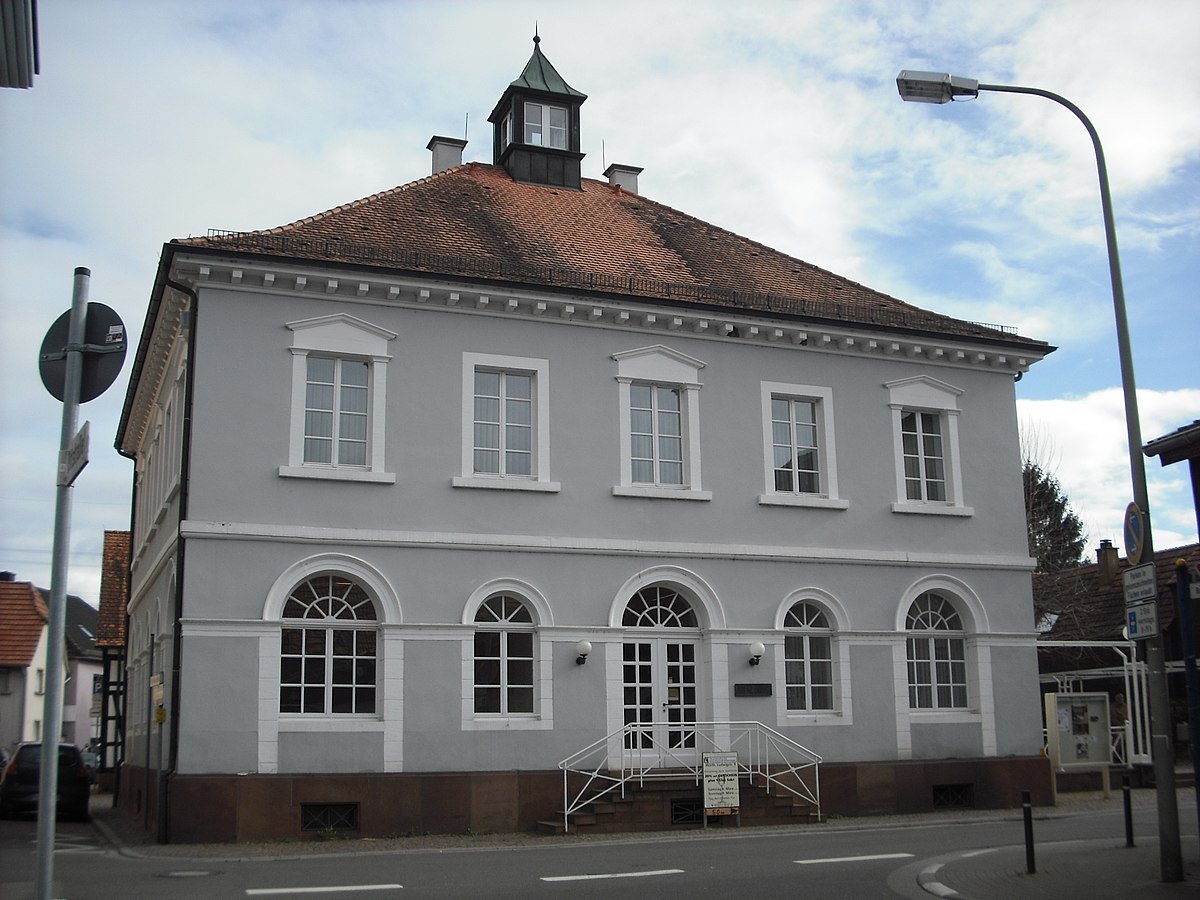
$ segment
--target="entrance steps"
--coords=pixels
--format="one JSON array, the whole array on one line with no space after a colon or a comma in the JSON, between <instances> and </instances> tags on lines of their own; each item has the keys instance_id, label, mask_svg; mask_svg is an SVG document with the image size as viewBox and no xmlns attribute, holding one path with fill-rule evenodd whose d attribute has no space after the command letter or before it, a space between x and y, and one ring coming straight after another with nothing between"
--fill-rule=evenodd
<instances>
[{"instance_id":1,"label":"entrance steps","mask_svg":"<svg viewBox=\"0 0 1200 900\"><path fill-rule=\"evenodd\" d=\"M659 778L639 784L632 781L626 783L624 797L614 793L586 804L567 817L571 833L592 834L683 829L700 829L704 827L703 790L693 776L683 774L678 778ZM816 823L820 821L819 811L812 804L777 786L769 790L743 776L739 783L740 816L712 816L708 818L708 828L738 827L739 822L742 826ZM538 821L538 831L547 834L563 834L566 830L561 810L557 819Z\"/></svg>"}]
</instances>

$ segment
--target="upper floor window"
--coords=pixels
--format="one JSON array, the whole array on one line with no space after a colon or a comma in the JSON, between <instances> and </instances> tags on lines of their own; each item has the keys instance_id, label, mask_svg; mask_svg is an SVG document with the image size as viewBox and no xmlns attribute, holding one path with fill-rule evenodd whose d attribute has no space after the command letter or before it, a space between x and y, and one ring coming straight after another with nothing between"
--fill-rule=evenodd
<instances>
[{"instance_id":1,"label":"upper floor window","mask_svg":"<svg viewBox=\"0 0 1200 900\"><path fill-rule=\"evenodd\" d=\"M763 382L761 386L765 489L758 502L765 504L835 508L844 508L849 504L839 498L833 423L832 390L826 387Z\"/></svg>"},{"instance_id":2,"label":"upper floor window","mask_svg":"<svg viewBox=\"0 0 1200 900\"><path fill-rule=\"evenodd\" d=\"M785 615L785 674L786 706L789 711L829 711L834 709L833 652L833 635L828 615L821 607L810 601L801 601L794 604Z\"/></svg>"},{"instance_id":3,"label":"upper floor window","mask_svg":"<svg viewBox=\"0 0 1200 900\"><path fill-rule=\"evenodd\" d=\"M914 501L933 501L942 502L947 499L945 472L945 461L940 416L935 413L901 409L901 429L906 499Z\"/></svg>"},{"instance_id":4,"label":"upper floor window","mask_svg":"<svg viewBox=\"0 0 1200 900\"><path fill-rule=\"evenodd\" d=\"M968 705L967 691L965 639L961 617L951 601L939 592L926 591L913 602L906 616L909 705L911 709L964 709Z\"/></svg>"},{"instance_id":5,"label":"upper floor window","mask_svg":"<svg viewBox=\"0 0 1200 900\"><path fill-rule=\"evenodd\" d=\"M462 475L452 479L456 487L486 487L557 492L559 485L550 481L549 374L548 360L464 352L462 374Z\"/></svg>"},{"instance_id":6,"label":"upper floor window","mask_svg":"<svg viewBox=\"0 0 1200 900\"><path fill-rule=\"evenodd\" d=\"M357 360L308 356L307 363L306 398L304 435L304 464L365 467L367 458L369 369L366 362Z\"/></svg>"},{"instance_id":7,"label":"upper floor window","mask_svg":"<svg viewBox=\"0 0 1200 900\"><path fill-rule=\"evenodd\" d=\"M474 693L476 714L517 715L534 713L535 644L534 619L528 607L518 596L499 593L483 602L475 614L474 657Z\"/></svg>"},{"instance_id":8,"label":"upper floor window","mask_svg":"<svg viewBox=\"0 0 1200 900\"><path fill-rule=\"evenodd\" d=\"M378 628L376 606L363 587L353 580L339 574L322 574L308 579L295 588L284 603L281 648L279 709L281 713L330 714L374 714L376 709Z\"/></svg>"},{"instance_id":9,"label":"upper floor window","mask_svg":"<svg viewBox=\"0 0 1200 900\"><path fill-rule=\"evenodd\" d=\"M345 314L287 323L293 333L292 400L288 463L278 469L281 476L385 482L394 482L395 476L384 471L387 353L387 345L396 334Z\"/></svg>"},{"instance_id":10,"label":"upper floor window","mask_svg":"<svg viewBox=\"0 0 1200 900\"><path fill-rule=\"evenodd\" d=\"M527 101L524 104L524 144L547 147L567 150L568 110L564 107Z\"/></svg>"},{"instance_id":11,"label":"upper floor window","mask_svg":"<svg viewBox=\"0 0 1200 900\"><path fill-rule=\"evenodd\" d=\"M629 387L630 405L630 439L631 479L634 484L677 486L684 484L681 388L643 383L634 383Z\"/></svg>"},{"instance_id":12,"label":"upper floor window","mask_svg":"<svg viewBox=\"0 0 1200 900\"><path fill-rule=\"evenodd\" d=\"M699 409L699 371L705 364L661 345L614 354L618 368L621 457L620 462L620 483L612 490L617 495L708 500L712 495L701 488Z\"/></svg>"},{"instance_id":13,"label":"upper floor window","mask_svg":"<svg viewBox=\"0 0 1200 900\"><path fill-rule=\"evenodd\" d=\"M532 385L534 378L531 373L498 371L476 368L474 375L473 469L475 474L529 476L533 473L533 448L532 435L534 430Z\"/></svg>"},{"instance_id":14,"label":"upper floor window","mask_svg":"<svg viewBox=\"0 0 1200 900\"><path fill-rule=\"evenodd\" d=\"M897 500L893 505L894 512L972 515L974 510L964 505L958 435L959 399L963 391L927 376L919 376L885 384L892 409Z\"/></svg>"}]
</instances>

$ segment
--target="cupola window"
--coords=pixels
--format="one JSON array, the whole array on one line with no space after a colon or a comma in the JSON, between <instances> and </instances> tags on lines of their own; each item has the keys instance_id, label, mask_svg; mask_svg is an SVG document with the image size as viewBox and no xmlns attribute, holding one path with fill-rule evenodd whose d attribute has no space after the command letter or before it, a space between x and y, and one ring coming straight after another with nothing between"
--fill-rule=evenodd
<instances>
[{"instance_id":1,"label":"cupola window","mask_svg":"<svg viewBox=\"0 0 1200 900\"><path fill-rule=\"evenodd\" d=\"M524 143L531 145L566 150L568 145L568 111L566 107L526 101L524 105Z\"/></svg>"}]
</instances>

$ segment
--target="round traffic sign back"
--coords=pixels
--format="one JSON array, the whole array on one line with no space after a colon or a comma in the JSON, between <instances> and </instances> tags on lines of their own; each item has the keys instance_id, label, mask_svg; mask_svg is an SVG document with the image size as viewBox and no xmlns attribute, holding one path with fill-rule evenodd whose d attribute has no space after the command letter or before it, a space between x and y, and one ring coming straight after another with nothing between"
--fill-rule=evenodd
<instances>
[{"instance_id":1,"label":"round traffic sign back","mask_svg":"<svg viewBox=\"0 0 1200 900\"><path fill-rule=\"evenodd\" d=\"M84 351L79 403L87 402L103 394L114 382L122 367L127 347L125 328L118 314L104 304L88 302L87 307L84 344L97 349ZM69 336L70 314L69 310L61 315L48 330L41 346L39 357L39 368L42 381L49 393L60 401L64 401L66 374L66 348Z\"/></svg>"}]
</instances>

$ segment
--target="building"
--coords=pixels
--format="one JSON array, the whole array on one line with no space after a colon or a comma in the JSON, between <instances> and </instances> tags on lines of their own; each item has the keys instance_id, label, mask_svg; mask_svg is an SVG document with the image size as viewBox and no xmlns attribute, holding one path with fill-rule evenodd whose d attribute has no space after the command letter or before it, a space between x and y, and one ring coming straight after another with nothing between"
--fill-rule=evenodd
<instances>
[{"instance_id":1,"label":"building","mask_svg":"<svg viewBox=\"0 0 1200 900\"><path fill-rule=\"evenodd\" d=\"M583 177L579 137L585 96L567 84L536 45L527 66L494 106L492 163L462 162L463 140L434 137L432 175L275 229L173 241L164 245L116 441L136 465L128 627L127 806L158 808L150 749L162 742L169 840L234 840L298 836L304 828L350 822L358 834L523 829L563 808L561 760L596 745L611 765L666 749L695 756L694 730L758 721L821 755L822 809L843 814L929 808L947 784L978 805L1014 805L1023 787L1048 798L1014 394L1014 379L1054 348L1004 329L927 312L655 202L641 192L638 167L612 164L602 180Z\"/></svg>"},{"instance_id":2,"label":"building","mask_svg":"<svg viewBox=\"0 0 1200 900\"><path fill-rule=\"evenodd\" d=\"M98 743L100 786L119 792L114 776L123 748L125 696L123 692L125 631L129 585L130 531L105 530L103 542L102 568L96 645L101 653L101 694Z\"/></svg>"},{"instance_id":3,"label":"building","mask_svg":"<svg viewBox=\"0 0 1200 900\"><path fill-rule=\"evenodd\" d=\"M64 657L67 669L63 695L62 737L64 741L86 749L97 736L100 714L102 655L96 644L98 627L98 610L79 597L67 594L64 627Z\"/></svg>"},{"instance_id":4,"label":"building","mask_svg":"<svg viewBox=\"0 0 1200 900\"><path fill-rule=\"evenodd\" d=\"M44 595L30 583L16 581L14 573L4 571L0 576L0 746L10 749L21 741L40 740L45 694L48 639L48 609Z\"/></svg>"}]
</instances>

